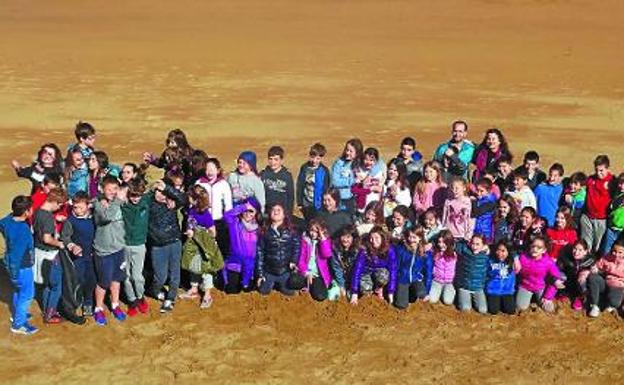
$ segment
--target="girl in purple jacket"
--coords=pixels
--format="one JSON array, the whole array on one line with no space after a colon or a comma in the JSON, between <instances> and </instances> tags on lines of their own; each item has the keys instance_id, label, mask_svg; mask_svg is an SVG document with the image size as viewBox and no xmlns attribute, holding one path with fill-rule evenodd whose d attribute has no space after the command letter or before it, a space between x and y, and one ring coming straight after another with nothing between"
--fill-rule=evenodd
<instances>
[{"instance_id":1,"label":"girl in purple jacket","mask_svg":"<svg viewBox=\"0 0 624 385\"><path fill-rule=\"evenodd\" d=\"M326 227L323 222L317 219L312 219L308 225L308 231L302 235L301 240L299 260L297 266L297 273L305 279L302 280L303 286L307 288L312 298L317 301L324 301L328 296L328 289L331 283L331 276L329 267L329 263L332 256L332 244Z\"/></svg>"},{"instance_id":2,"label":"girl in purple jacket","mask_svg":"<svg viewBox=\"0 0 624 385\"><path fill-rule=\"evenodd\" d=\"M384 289L386 289L389 303L393 303L397 279L397 263L394 249L390 244L389 236L381 227L376 226L369 233L365 246L359 252L354 266L351 285L351 304L356 305L358 301L359 294L368 294L373 292L381 299L383 299Z\"/></svg>"}]
</instances>

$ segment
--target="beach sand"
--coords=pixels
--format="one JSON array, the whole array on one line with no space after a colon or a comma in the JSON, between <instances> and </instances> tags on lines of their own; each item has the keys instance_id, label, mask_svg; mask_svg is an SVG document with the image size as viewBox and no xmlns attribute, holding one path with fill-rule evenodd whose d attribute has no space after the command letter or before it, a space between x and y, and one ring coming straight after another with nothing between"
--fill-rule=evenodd
<instances>
[{"instance_id":1,"label":"beach sand","mask_svg":"<svg viewBox=\"0 0 624 385\"><path fill-rule=\"evenodd\" d=\"M142 151L161 152L168 129L182 127L193 145L221 158L230 170L240 149L257 150L261 166L268 146L279 143L287 149L286 165L296 172L312 142L321 141L329 147L328 165L348 138L357 136L390 158L404 135L414 136L426 157L448 136L453 119L468 120L471 140L480 141L485 129L499 126L507 136L518 162L528 148L540 152L544 169L555 160L565 163L567 173L578 169L589 171L596 153L608 153L617 172L624 163L624 51L622 46L624 3L617 1L383 1L136 1L132 2L4 1L0 8L0 208L6 213L13 195L28 192L28 182L17 181L8 163L14 158L25 164L31 161L40 144L51 140L66 148L78 119L90 122L98 129L97 147L107 151L114 162L139 161ZM104 328L71 325L43 326L34 305L34 323L43 330L33 339L11 336L7 327L0 327L0 378L7 383L191 383L390 383L616 383L624 378L623 322L609 315L593 321L565 309L555 317L536 312L516 317L484 317L421 303L402 313L369 298L354 308L344 303L314 303L306 297L291 298L250 296L218 296L212 309L201 312L195 304L180 303L171 315L150 314ZM8 325L8 306L0 305L0 325ZM4 304L10 298L6 281L0 291Z\"/></svg>"}]
</instances>

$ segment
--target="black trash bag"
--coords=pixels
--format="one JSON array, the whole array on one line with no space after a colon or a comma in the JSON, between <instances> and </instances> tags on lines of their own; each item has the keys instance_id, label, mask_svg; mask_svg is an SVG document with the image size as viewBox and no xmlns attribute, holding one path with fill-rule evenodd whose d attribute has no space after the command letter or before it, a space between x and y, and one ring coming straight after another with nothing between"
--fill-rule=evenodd
<instances>
[{"instance_id":1,"label":"black trash bag","mask_svg":"<svg viewBox=\"0 0 624 385\"><path fill-rule=\"evenodd\" d=\"M69 321L76 324L84 324L87 320L82 316L77 315L77 310L81 309L84 300L81 286L72 259L65 249L59 251L59 256L61 263L61 267L63 271L62 296L58 306L60 314Z\"/></svg>"}]
</instances>

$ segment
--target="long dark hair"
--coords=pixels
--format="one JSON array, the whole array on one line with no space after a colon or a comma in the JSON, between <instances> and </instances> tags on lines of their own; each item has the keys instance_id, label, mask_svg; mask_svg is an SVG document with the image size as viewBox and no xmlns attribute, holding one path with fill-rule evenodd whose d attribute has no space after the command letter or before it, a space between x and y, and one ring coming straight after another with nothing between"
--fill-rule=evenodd
<instances>
[{"instance_id":1,"label":"long dark hair","mask_svg":"<svg viewBox=\"0 0 624 385\"><path fill-rule=\"evenodd\" d=\"M46 143L41 146L37 154L37 158L36 162L42 166L41 161L42 156L48 148L53 150L54 154L54 161L52 167L54 170L60 174L62 171L61 163L62 159L62 154L59 148L56 144L52 143Z\"/></svg>"},{"instance_id":2,"label":"long dark hair","mask_svg":"<svg viewBox=\"0 0 624 385\"><path fill-rule=\"evenodd\" d=\"M390 236L385 232L381 226L374 226L370 231L367 237L366 236L365 249L367 254L367 258L369 259L376 255L377 257L386 259L390 246ZM374 249L370 240L372 234L376 234L375 233L380 235L382 240L381 245L379 249Z\"/></svg>"},{"instance_id":3,"label":"long dark hair","mask_svg":"<svg viewBox=\"0 0 624 385\"><path fill-rule=\"evenodd\" d=\"M455 240L453 234L448 230L441 231L434 244L434 249L436 252L440 252L437 244L440 238L442 239L446 246L446 250L444 252L443 256L448 257L456 257L455 248Z\"/></svg>"},{"instance_id":4,"label":"long dark hair","mask_svg":"<svg viewBox=\"0 0 624 385\"><path fill-rule=\"evenodd\" d=\"M343 227L339 230L334 238L334 247L339 250L344 251L351 252L359 250L361 240L357 229L354 225L350 224ZM340 238L345 235L351 235L353 242L351 248L348 250L342 250Z\"/></svg>"},{"instance_id":5,"label":"long dark hair","mask_svg":"<svg viewBox=\"0 0 624 385\"><path fill-rule=\"evenodd\" d=\"M486 131L483 139L479 147L487 149L487 138L490 134L494 134L498 137L500 142L500 146L499 150L501 154L510 154L508 143L505 137L500 129L496 128L491 128Z\"/></svg>"},{"instance_id":6,"label":"long dark hair","mask_svg":"<svg viewBox=\"0 0 624 385\"><path fill-rule=\"evenodd\" d=\"M505 261L509 267L510 268L512 268L514 263L514 258L516 254L516 252L514 248L512 243L506 240L499 240L495 245L492 252L492 257L497 260L496 253L497 249L502 246L506 248L508 253L508 256L506 261Z\"/></svg>"},{"instance_id":7,"label":"long dark hair","mask_svg":"<svg viewBox=\"0 0 624 385\"><path fill-rule=\"evenodd\" d=\"M407 168L405 164L401 159L397 158L393 158L387 165L388 169L392 165L396 166L398 177L397 175L397 180L401 187L401 189L409 188L409 184L407 178Z\"/></svg>"},{"instance_id":8,"label":"long dark hair","mask_svg":"<svg viewBox=\"0 0 624 385\"><path fill-rule=\"evenodd\" d=\"M294 226L290 217L282 203L276 203L271 206L271 210L277 206L281 207L284 213L284 220L282 225L277 229L281 231L285 230L290 232L294 232ZM261 235L265 235L271 227L272 223L271 224L270 211L265 220L261 229Z\"/></svg>"},{"instance_id":9,"label":"long dark hair","mask_svg":"<svg viewBox=\"0 0 624 385\"><path fill-rule=\"evenodd\" d=\"M352 138L346 142L341 157L344 161L346 157L346 150L348 146L352 146L355 150L356 154L352 162L352 168L359 167L362 163L364 155L364 151L362 141L358 138Z\"/></svg>"}]
</instances>

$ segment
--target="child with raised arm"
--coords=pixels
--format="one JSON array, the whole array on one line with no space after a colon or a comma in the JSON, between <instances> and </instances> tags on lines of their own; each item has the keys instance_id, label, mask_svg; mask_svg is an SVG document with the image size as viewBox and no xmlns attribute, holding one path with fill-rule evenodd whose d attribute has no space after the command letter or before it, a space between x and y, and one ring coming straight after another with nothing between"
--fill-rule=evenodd
<instances>
[{"instance_id":1,"label":"child with raised arm","mask_svg":"<svg viewBox=\"0 0 624 385\"><path fill-rule=\"evenodd\" d=\"M294 280L300 282L299 287L292 287L295 289L302 289L306 287L309 293L314 300L321 302L328 298L328 290L330 287L332 279L330 271L330 260L332 256L332 244L326 228L322 222L318 219L314 219L309 222L307 232L301 236L301 243L298 263L297 264L296 273L301 278Z\"/></svg>"},{"instance_id":2,"label":"child with raised arm","mask_svg":"<svg viewBox=\"0 0 624 385\"><path fill-rule=\"evenodd\" d=\"M548 177L546 181L538 185L534 188L534 192L536 200L538 215L546 220L549 227L554 226L555 218L557 212L563 191L562 179L564 172L563 166L559 163L555 163L550 167Z\"/></svg>"}]
</instances>

